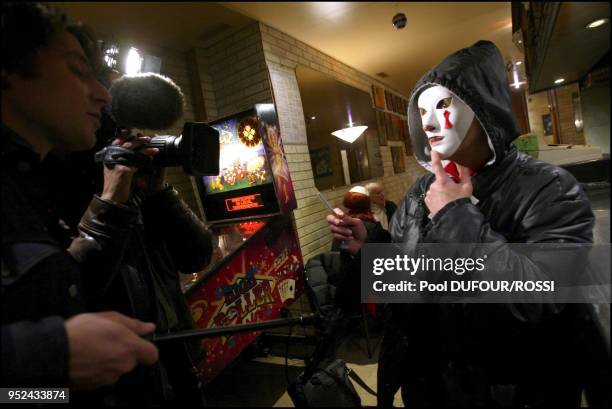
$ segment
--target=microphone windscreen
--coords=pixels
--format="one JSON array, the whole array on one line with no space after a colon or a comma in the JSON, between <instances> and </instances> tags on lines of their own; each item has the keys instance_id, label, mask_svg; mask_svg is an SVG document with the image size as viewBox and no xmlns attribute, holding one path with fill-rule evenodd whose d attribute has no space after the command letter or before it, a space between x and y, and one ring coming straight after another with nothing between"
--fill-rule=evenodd
<instances>
[{"instance_id":1,"label":"microphone windscreen","mask_svg":"<svg viewBox=\"0 0 612 409\"><path fill-rule=\"evenodd\" d=\"M182 117L184 106L184 96L180 88L171 79L155 73L145 73L133 75L125 75L113 82L110 88L112 99L110 114L119 126L142 129L161 130L169 128Z\"/></svg>"}]
</instances>

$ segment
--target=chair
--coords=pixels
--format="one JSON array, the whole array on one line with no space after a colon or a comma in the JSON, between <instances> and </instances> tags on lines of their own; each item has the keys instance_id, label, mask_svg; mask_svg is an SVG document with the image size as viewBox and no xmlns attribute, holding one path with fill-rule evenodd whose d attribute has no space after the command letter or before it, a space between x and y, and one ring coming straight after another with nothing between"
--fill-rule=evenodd
<instances>
[{"instance_id":1,"label":"chair","mask_svg":"<svg viewBox=\"0 0 612 409\"><path fill-rule=\"evenodd\" d=\"M335 303L337 286L342 284L343 278L341 254L337 250L316 255L307 262L305 269L305 289L310 306L313 312L321 315L324 325L333 328L322 328L325 335L322 342L338 341L343 332L342 328L350 321L357 319L362 320L366 339L366 346L368 358L372 358L372 351L366 312L359 300L354 301L360 304L360 313L347 316ZM325 347L335 350L335 345L325 345Z\"/></svg>"}]
</instances>

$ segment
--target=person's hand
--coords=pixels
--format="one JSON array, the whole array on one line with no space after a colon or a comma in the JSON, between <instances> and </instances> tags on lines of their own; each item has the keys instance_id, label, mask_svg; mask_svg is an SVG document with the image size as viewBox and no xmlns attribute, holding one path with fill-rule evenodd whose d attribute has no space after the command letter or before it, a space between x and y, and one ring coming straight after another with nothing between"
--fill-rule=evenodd
<instances>
[{"instance_id":1,"label":"person's hand","mask_svg":"<svg viewBox=\"0 0 612 409\"><path fill-rule=\"evenodd\" d=\"M132 166L118 165L111 167L104 165L104 186L101 198L119 203L126 203L129 198L132 186L133 177L138 169ZM155 155L159 152L159 148L144 148L142 147L152 139L139 133L134 137L129 130L121 132L112 143L112 145L119 146L130 149L151 157Z\"/></svg>"},{"instance_id":2,"label":"person's hand","mask_svg":"<svg viewBox=\"0 0 612 409\"><path fill-rule=\"evenodd\" d=\"M155 363L158 359L158 350L154 344L140 337L154 331L155 327L154 323L146 323L112 311L99 313L86 313L77 315L67 320L65 324L69 345L69 370L70 386L76 389L91 389L116 383L120 376L130 371L138 364L149 366Z\"/></svg>"},{"instance_id":3,"label":"person's hand","mask_svg":"<svg viewBox=\"0 0 612 409\"><path fill-rule=\"evenodd\" d=\"M330 227L331 232L334 238L346 242L349 252L353 254L357 253L363 244L367 236L367 231L363 223L360 219L348 217L340 208L334 208L334 214L327 215L326 219Z\"/></svg>"},{"instance_id":4,"label":"person's hand","mask_svg":"<svg viewBox=\"0 0 612 409\"><path fill-rule=\"evenodd\" d=\"M442 166L440 155L437 151L433 150L431 152L432 165L435 175L435 180L430 186L425 197L425 203L431 213L431 218L440 210L449 203L461 198L469 198L472 196L473 188L469 169L461 165L457 164L457 168L459 173L459 183L456 183L448 177Z\"/></svg>"},{"instance_id":5,"label":"person's hand","mask_svg":"<svg viewBox=\"0 0 612 409\"><path fill-rule=\"evenodd\" d=\"M166 167L157 167L149 172L137 172L134 177L134 181L136 186L146 194L149 195L154 194L160 192L165 188L164 183L166 172Z\"/></svg>"}]
</instances>

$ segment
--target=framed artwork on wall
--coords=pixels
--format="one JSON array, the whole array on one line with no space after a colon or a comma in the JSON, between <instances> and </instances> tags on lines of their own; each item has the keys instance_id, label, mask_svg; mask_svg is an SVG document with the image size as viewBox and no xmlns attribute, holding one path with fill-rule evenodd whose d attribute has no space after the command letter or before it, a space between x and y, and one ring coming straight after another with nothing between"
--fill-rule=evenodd
<instances>
[{"instance_id":1,"label":"framed artwork on wall","mask_svg":"<svg viewBox=\"0 0 612 409\"><path fill-rule=\"evenodd\" d=\"M310 154L313 173L314 177L321 177L328 176L333 174L333 170L331 166L331 159L330 154L329 147L325 147L323 148L310 150Z\"/></svg>"},{"instance_id":2,"label":"framed artwork on wall","mask_svg":"<svg viewBox=\"0 0 612 409\"><path fill-rule=\"evenodd\" d=\"M401 113L401 99L399 96L395 96L394 94L394 112L399 113Z\"/></svg>"},{"instance_id":3,"label":"framed artwork on wall","mask_svg":"<svg viewBox=\"0 0 612 409\"><path fill-rule=\"evenodd\" d=\"M407 129L406 131L406 122L402 119L400 119L398 123L399 125L399 130L400 140L404 141Z\"/></svg>"},{"instance_id":4,"label":"framed artwork on wall","mask_svg":"<svg viewBox=\"0 0 612 409\"><path fill-rule=\"evenodd\" d=\"M404 136L404 144L406 155L406 156L410 156L409 157L413 155L412 144L410 138L409 130L407 126L407 121L401 121L403 122Z\"/></svg>"},{"instance_id":5,"label":"framed artwork on wall","mask_svg":"<svg viewBox=\"0 0 612 409\"><path fill-rule=\"evenodd\" d=\"M393 94L388 91L385 90L386 109L390 111L393 111Z\"/></svg>"},{"instance_id":6,"label":"framed artwork on wall","mask_svg":"<svg viewBox=\"0 0 612 409\"><path fill-rule=\"evenodd\" d=\"M393 125L394 139L392 140L398 141L402 141L402 136L401 129L402 119L394 115L391 115L391 117Z\"/></svg>"},{"instance_id":7,"label":"framed artwork on wall","mask_svg":"<svg viewBox=\"0 0 612 409\"><path fill-rule=\"evenodd\" d=\"M404 157L404 153L402 147L392 146L391 149L391 153L394 172L396 174L401 173L405 171Z\"/></svg>"},{"instance_id":8,"label":"framed artwork on wall","mask_svg":"<svg viewBox=\"0 0 612 409\"><path fill-rule=\"evenodd\" d=\"M544 114L546 115L542 115L543 127L545 136L552 135L553 135L553 131L551 114Z\"/></svg>"},{"instance_id":9,"label":"framed artwork on wall","mask_svg":"<svg viewBox=\"0 0 612 409\"><path fill-rule=\"evenodd\" d=\"M373 85L372 87L372 91L374 103L375 107L379 109L385 109L385 94L384 89Z\"/></svg>"},{"instance_id":10,"label":"framed artwork on wall","mask_svg":"<svg viewBox=\"0 0 612 409\"><path fill-rule=\"evenodd\" d=\"M389 113L387 118L389 123L389 127L390 131L388 137L389 140L395 141L399 140L399 133L397 127L396 117Z\"/></svg>"},{"instance_id":11,"label":"framed artwork on wall","mask_svg":"<svg viewBox=\"0 0 612 409\"><path fill-rule=\"evenodd\" d=\"M387 131L385 121L385 113L377 110L375 111L376 117L377 126L378 134L378 142L380 146L387 146Z\"/></svg>"},{"instance_id":12,"label":"framed artwork on wall","mask_svg":"<svg viewBox=\"0 0 612 409\"><path fill-rule=\"evenodd\" d=\"M393 128L392 115L388 113L384 113L384 119L385 123L386 135L388 140L391 141L395 140L394 137Z\"/></svg>"}]
</instances>

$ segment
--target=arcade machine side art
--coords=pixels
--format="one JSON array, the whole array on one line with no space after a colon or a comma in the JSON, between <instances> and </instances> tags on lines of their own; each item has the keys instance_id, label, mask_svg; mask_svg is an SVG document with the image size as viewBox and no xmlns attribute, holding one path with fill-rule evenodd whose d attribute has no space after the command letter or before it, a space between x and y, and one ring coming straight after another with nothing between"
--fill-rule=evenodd
<instances>
[{"instance_id":1,"label":"arcade machine side art","mask_svg":"<svg viewBox=\"0 0 612 409\"><path fill-rule=\"evenodd\" d=\"M202 328L224 327L244 323L260 322L278 318L282 309L293 303L303 291L303 263L293 219L290 212L297 207L296 199L280 136L280 129L273 104L256 104L255 108L209 123L220 132L220 174L216 176L203 176L196 181L207 220L211 226L216 246L211 263L204 271L190 275L183 282L187 301L191 308L197 327ZM260 335L261 330L227 337L209 338L202 341L206 356L199 369L203 383L209 383L250 344Z\"/></svg>"}]
</instances>

